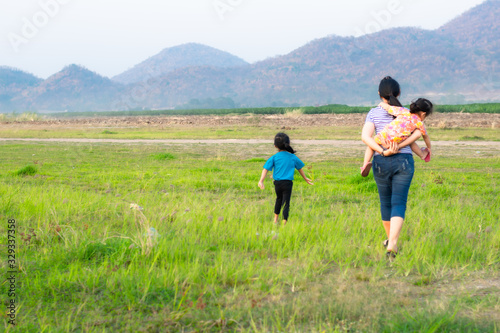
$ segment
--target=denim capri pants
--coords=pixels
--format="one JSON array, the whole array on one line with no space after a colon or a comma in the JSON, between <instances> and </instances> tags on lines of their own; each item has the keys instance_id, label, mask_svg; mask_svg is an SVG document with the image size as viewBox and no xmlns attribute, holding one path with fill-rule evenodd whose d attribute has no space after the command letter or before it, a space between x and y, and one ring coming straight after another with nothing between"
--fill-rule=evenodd
<instances>
[{"instance_id":1,"label":"denim capri pants","mask_svg":"<svg viewBox=\"0 0 500 333\"><path fill-rule=\"evenodd\" d=\"M414 173L414 160L412 154L407 154L401 153L386 157L376 155L373 159L373 173L378 189L381 206L382 221L390 221L392 217L400 217L404 219L406 210L408 194Z\"/></svg>"}]
</instances>

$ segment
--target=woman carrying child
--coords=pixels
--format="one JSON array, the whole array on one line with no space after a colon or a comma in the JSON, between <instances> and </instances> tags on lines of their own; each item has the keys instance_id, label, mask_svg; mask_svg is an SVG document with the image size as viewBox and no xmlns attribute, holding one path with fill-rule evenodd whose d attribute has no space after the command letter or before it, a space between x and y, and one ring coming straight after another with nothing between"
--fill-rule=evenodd
<instances>
[{"instance_id":1,"label":"woman carrying child","mask_svg":"<svg viewBox=\"0 0 500 333\"><path fill-rule=\"evenodd\" d=\"M410 109L394 106L384 102L378 105L396 118L379 133L375 136L376 144L383 145L385 141L392 141L399 144L405 140L416 130L420 130L427 147L420 149L416 142L411 143L410 146L413 152L426 162L429 162L431 157L431 143L423 121L433 113L433 104L428 99L420 98L411 103ZM367 147L364 160L363 167L361 167L361 175L364 177L368 176L372 165L371 160L375 151Z\"/></svg>"},{"instance_id":2,"label":"woman carrying child","mask_svg":"<svg viewBox=\"0 0 500 333\"><path fill-rule=\"evenodd\" d=\"M414 173L414 162L410 145L416 141L422 134L421 129L415 129L411 135L403 141L399 143L385 139L378 141L384 143L385 148L378 143L373 137L373 133L380 134L395 118L381 107L373 108L368 114L362 133L362 141L376 153L373 159L373 172L380 198L382 220L388 239L383 243L387 248L386 256L390 259L395 257L398 250L397 243L404 221L407 203L408 194ZM383 102L394 107L403 107L398 99L401 92L399 83L390 77L385 77L379 85L379 94Z\"/></svg>"}]
</instances>

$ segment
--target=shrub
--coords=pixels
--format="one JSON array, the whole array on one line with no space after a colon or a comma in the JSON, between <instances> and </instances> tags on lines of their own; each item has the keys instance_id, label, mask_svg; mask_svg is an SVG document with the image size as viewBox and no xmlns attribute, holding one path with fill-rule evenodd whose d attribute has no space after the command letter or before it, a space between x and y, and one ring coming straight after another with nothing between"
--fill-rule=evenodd
<instances>
[{"instance_id":1,"label":"shrub","mask_svg":"<svg viewBox=\"0 0 500 333\"><path fill-rule=\"evenodd\" d=\"M250 158L252 159L248 159L243 162L245 162L250 163L257 162L261 163L264 162L264 164L267 160L263 158Z\"/></svg>"},{"instance_id":2,"label":"shrub","mask_svg":"<svg viewBox=\"0 0 500 333\"><path fill-rule=\"evenodd\" d=\"M170 160L175 159L175 156L173 154L169 153L159 153L157 154L151 155L152 158L156 160L162 161L165 160Z\"/></svg>"},{"instance_id":3,"label":"shrub","mask_svg":"<svg viewBox=\"0 0 500 333\"><path fill-rule=\"evenodd\" d=\"M38 171L36 167L32 165L28 165L20 169L16 172L16 175L21 176L31 176L35 175Z\"/></svg>"}]
</instances>

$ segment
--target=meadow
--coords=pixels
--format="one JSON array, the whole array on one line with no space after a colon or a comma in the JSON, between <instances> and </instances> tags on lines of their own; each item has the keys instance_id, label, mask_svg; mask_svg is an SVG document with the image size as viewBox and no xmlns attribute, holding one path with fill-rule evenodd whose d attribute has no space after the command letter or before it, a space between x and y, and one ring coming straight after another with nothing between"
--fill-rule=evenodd
<instances>
[{"instance_id":1,"label":"meadow","mask_svg":"<svg viewBox=\"0 0 500 333\"><path fill-rule=\"evenodd\" d=\"M23 138L42 139L57 138L62 139L66 138L77 139L183 139L263 139L272 140L273 136L282 129L272 126L214 126L210 127L178 126L173 128L153 128L149 127L129 128L112 128L108 129L98 128L80 128L74 129L62 128L58 129L22 128L9 129L5 130L0 129L0 138ZM287 131L297 140L327 140L331 138L338 140L354 140L359 141L361 131L359 127L334 127L319 126L313 127L294 128ZM473 141L500 141L499 129L483 128L479 130L475 128L459 128L445 129L433 128L433 135L441 140L466 142Z\"/></svg>"},{"instance_id":2,"label":"meadow","mask_svg":"<svg viewBox=\"0 0 500 333\"><path fill-rule=\"evenodd\" d=\"M272 180L267 178L265 191L258 189L257 184L265 159L275 153L270 136L269 144L139 144L0 142L0 199L2 270L6 270L6 219L16 219L19 268L17 326L12 328L2 316L1 330L7 332L500 332L500 147L436 146L432 163L416 162L416 173L410 192L407 217L400 242L400 255L392 262L387 261L382 243L385 237L380 220L377 192L373 177L363 178L357 175L364 147L297 145L298 156L306 162L306 173L316 184L310 187L296 175L289 224L276 226L272 223L274 198ZM6 293L2 292L2 304L6 303Z\"/></svg>"}]
</instances>

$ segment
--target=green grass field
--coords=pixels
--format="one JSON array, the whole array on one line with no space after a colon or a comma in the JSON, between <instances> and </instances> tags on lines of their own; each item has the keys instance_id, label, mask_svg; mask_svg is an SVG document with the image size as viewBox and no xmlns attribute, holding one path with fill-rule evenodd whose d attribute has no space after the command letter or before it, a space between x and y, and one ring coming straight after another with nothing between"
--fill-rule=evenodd
<instances>
[{"instance_id":1,"label":"green grass field","mask_svg":"<svg viewBox=\"0 0 500 333\"><path fill-rule=\"evenodd\" d=\"M258 189L257 184L264 160L276 152L271 143L265 145L144 145L40 143L0 143L0 198L2 270L7 271L7 218L17 220L17 256L19 264L17 327L11 327L3 314L0 330L7 332L434 332L500 332L500 158L498 150L483 148L436 148L432 163L416 162L416 174L410 192L407 217L400 242L402 252L393 263L387 263L381 243L385 238L380 219L376 186L372 177L365 179L357 175L363 152L360 147L297 146L298 154L306 163L306 172L316 183L311 187L296 176L289 224L277 227L272 224L274 193L271 179L266 180L264 192ZM6 292L1 292L2 302L6 306ZM160 236L147 232L153 226Z\"/></svg>"},{"instance_id":2,"label":"green grass field","mask_svg":"<svg viewBox=\"0 0 500 333\"><path fill-rule=\"evenodd\" d=\"M152 127L128 128L113 128L109 129L84 127L80 128L50 128L42 129L38 128L6 127L0 129L0 138L81 138L104 139L267 139L271 140L280 129L275 126L195 126L174 126L166 128ZM316 140L332 139L343 140L360 140L361 134L361 126L355 127L310 126L308 127L299 127L285 130L293 139ZM431 128L432 140L457 141L500 141L499 129L486 128L451 128L447 129Z\"/></svg>"}]
</instances>

